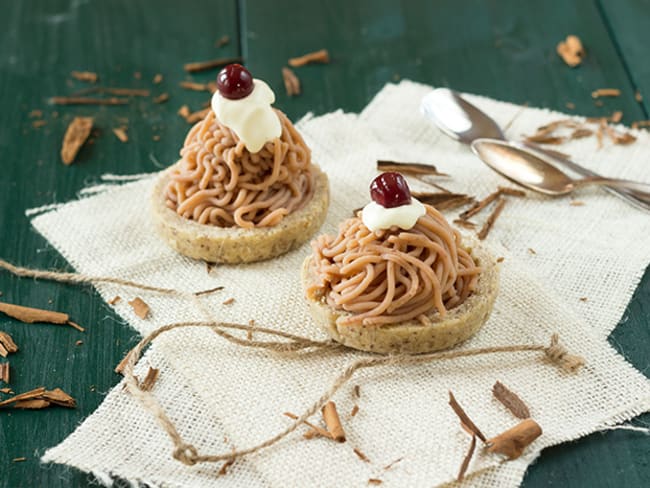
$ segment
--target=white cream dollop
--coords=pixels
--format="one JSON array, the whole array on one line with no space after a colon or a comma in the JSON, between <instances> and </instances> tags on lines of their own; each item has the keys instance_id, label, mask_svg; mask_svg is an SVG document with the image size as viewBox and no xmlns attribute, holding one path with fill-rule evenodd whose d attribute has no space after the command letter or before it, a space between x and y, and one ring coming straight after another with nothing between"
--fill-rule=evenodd
<instances>
[{"instance_id":1,"label":"white cream dollop","mask_svg":"<svg viewBox=\"0 0 650 488\"><path fill-rule=\"evenodd\" d=\"M393 226L397 226L405 230L411 229L420 217L426 214L426 209L424 205L412 196L410 204L390 208L386 208L372 201L365 206L362 211L362 220L365 226L373 232L377 230L388 229Z\"/></svg>"},{"instance_id":2,"label":"white cream dollop","mask_svg":"<svg viewBox=\"0 0 650 488\"><path fill-rule=\"evenodd\" d=\"M223 97L217 90L213 95L211 103L212 109L220 122L230 129L234 131L250 152L255 153L261 150L263 146L281 135L282 127L279 119L271 106L275 100L274 92L263 80L254 79L253 91L246 97L239 99L230 99Z\"/></svg>"}]
</instances>

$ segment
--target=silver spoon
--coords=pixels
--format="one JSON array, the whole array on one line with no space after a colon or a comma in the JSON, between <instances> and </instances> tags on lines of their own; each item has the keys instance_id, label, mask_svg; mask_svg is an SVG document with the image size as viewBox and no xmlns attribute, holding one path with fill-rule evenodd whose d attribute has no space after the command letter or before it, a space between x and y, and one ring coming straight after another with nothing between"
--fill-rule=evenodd
<instances>
[{"instance_id":1,"label":"silver spoon","mask_svg":"<svg viewBox=\"0 0 650 488\"><path fill-rule=\"evenodd\" d=\"M479 109L464 99L456 92L447 88L436 88L421 100L421 110L424 115L435 123L444 133L461 142L469 144L478 138L491 138L505 140L505 136L495 121ZM525 143L514 143L524 151L542 158L548 162L566 167L585 177L600 177L598 174L579 165L556 152L533 144ZM624 199L635 206L650 211L650 199L639 198L633 194L626 191L607 186L608 191Z\"/></svg>"},{"instance_id":2,"label":"silver spoon","mask_svg":"<svg viewBox=\"0 0 650 488\"><path fill-rule=\"evenodd\" d=\"M530 189L549 195L562 195L567 194L582 186L591 185L604 185L632 191L637 196L650 199L650 184L643 183L626 180L593 176L575 180L551 164L513 143L495 139L476 139L471 144L472 151L484 162L493 169L507 178Z\"/></svg>"}]
</instances>

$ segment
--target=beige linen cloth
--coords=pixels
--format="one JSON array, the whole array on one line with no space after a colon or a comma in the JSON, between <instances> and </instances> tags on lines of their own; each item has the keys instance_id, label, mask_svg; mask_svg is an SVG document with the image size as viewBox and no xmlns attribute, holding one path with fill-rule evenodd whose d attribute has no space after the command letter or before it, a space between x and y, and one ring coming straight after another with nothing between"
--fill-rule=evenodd
<instances>
[{"instance_id":1,"label":"beige linen cloth","mask_svg":"<svg viewBox=\"0 0 650 488\"><path fill-rule=\"evenodd\" d=\"M508 462L479 450L468 470L467 486L518 486L527 467L545 447L574 439L650 410L650 382L611 348L605 338L617 324L650 258L650 216L596 188L578 194L585 206L570 206L570 198L511 198L487 240L494 255L502 256L501 289L490 321L463 348L532 343L546 344L554 331L571 351L584 356L588 364L577 374L564 373L533 352L483 356L412 366L390 366L361 371L334 396L349 440L343 445L322 439L304 440L302 428L272 447L237 462L219 476L220 463L188 467L171 458L173 444L151 416L118 384L100 407L63 442L45 453L43 461L67 464L92 473L109 485L114 476L155 486L249 486L254 487L367 486L369 478L381 479L385 486L434 486L454 481L470 440L447 403L450 389L485 435L496 435L518 421L492 397L491 386L499 379L523 398L545 432L518 461ZM311 252L308 245L272 261L243 266L219 266L208 275L204 264L177 255L155 235L148 214L148 198L153 176L124 183L109 177L107 184L85 191L82 199L40 212L32 223L80 273L113 276L159 286L194 291L224 285L223 291L194 300L98 284L97 288L106 301L119 294L123 299L113 308L142 335L170 322L208 319L249 322L319 339L324 337L310 319L299 281L300 263ZM327 389L342 368L363 354L355 352L304 355L298 358L247 349L228 343L207 329L182 329L159 337L135 370L142 375L149 365L162 369L153 391L187 440L205 454L249 447L281 431L290 421L282 412L301 413ZM298 126L313 151L313 158L330 176L332 203L322 232L334 233L339 222L368 201L368 188L378 158L432 163L452 177L438 181L453 190L483 197L505 182L462 146L439 132L418 113L419 99L432 88L410 82L386 86L360 115L337 112L300 121ZM650 139L644 132L632 147L606 146L598 151L594 140L577 140L564 148L580 162L607 175L647 180L646 159ZM508 134L515 138L563 115L472 96L471 100L505 125L514 118ZM126 302L139 295L151 306L151 317L141 321ZM360 449L370 461L363 462L352 449ZM360 385L361 398L354 398L353 385ZM359 405L358 415L350 417L353 404ZM476 219L480 225L488 212Z\"/></svg>"}]
</instances>

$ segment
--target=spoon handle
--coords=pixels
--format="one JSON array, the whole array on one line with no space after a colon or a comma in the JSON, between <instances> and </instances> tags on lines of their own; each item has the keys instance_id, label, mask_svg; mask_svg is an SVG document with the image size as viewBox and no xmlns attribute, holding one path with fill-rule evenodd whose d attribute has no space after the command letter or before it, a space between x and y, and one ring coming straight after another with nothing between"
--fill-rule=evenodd
<instances>
[{"instance_id":1,"label":"spoon handle","mask_svg":"<svg viewBox=\"0 0 650 488\"><path fill-rule=\"evenodd\" d=\"M591 176L579 180L575 180L574 183L576 187L590 184L599 185L604 185L630 191L635 197L650 201L650 184L627 180L610 178L598 176Z\"/></svg>"},{"instance_id":2,"label":"spoon handle","mask_svg":"<svg viewBox=\"0 0 650 488\"><path fill-rule=\"evenodd\" d=\"M543 155L553 163L568 168L585 177L600 176L596 173L584 167L579 165L566 156L558 154L556 151L549 150L543 147L533 143L522 142L520 144L541 155ZM650 198L641 197L634 193L628 190L620 189L609 186L604 186L605 190L627 201L635 207L650 211Z\"/></svg>"}]
</instances>

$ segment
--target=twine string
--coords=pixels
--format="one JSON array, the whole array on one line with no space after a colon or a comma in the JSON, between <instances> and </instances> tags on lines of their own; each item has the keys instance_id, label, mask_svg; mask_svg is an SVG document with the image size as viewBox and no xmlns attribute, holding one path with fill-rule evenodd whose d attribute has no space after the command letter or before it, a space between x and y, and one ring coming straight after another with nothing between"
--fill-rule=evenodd
<instances>
[{"instance_id":1,"label":"twine string","mask_svg":"<svg viewBox=\"0 0 650 488\"><path fill-rule=\"evenodd\" d=\"M151 413L163 429L168 434L174 445L173 457L186 465L224 461L231 462L244 456L258 452L273 445L290 434L319 410L334 396L339 389L349 381L356 372L362 369L390 365L414 365L449 359L499 353L536 352L542 351L548 360L565 370L573 372L584 364L584 359L569 353L559 341L558 334L552 334L550 346L532 344L489 347L465 350L455 350L416 355L402 355L370 356L353 361L343 369L324 393L289 426L277 434L251 447L220 454L200 454L195 446L185 442L163 408L150 391L142 390L139 382L133 371L145 347L162 334L176 329L192 327L207 327L225 339L240 346L269 350L275 352L298 352L310 349L320 351L333 350L342 351L346 348L332 341L318 341L277 330L251 325L217 322L183 322L163 326L142 339L129 353L123 371L128 391ZM289 340L287 341L243 340L231 334L224 329L256 332Z\"/></svg>"},{"instance_id":2,"label":"twine string","mask_svg":"<svg viewBox=\"0 0 650 488\"><path fill-rule=\"evenodd\" d=\"M273 445L290 434L328 402L342 386L346 384L356 372L362 369L390 365L414 365L449 359L499 353L536 352L542 351L548 360L567 371L574 372L585 363L582 357L570 354L560 342L557 334L552 334L550 346L532 344L489 347L465 350L456 350L416 355L400 355L370 356L353 361L336 377L330 387L300 416L289 426L274 436L254 446L226 453L209 455L200 454L195 446L184 441L174 423L151 392L143 390L138 379L134 374L134 369L140 358L145 347L161 335L176 329L192 327L207 327L223 338L237 345L279 353L298 354L302 352L344 352L347 348L333 341L319 341L289 333L252 324L248 325L215 321L173 323L162 326L145 337L126 355L123 371L127 390L150 412L174 444L173 458L187 465L201 463L225 461L230 462L249 454L255 453ZM199 294L152 286L118 278L42 270L18 267L0 258L0 268L20 277L25 277L77 284L110 283L160 293L191 297L196 300ZM276 340L261 340L243 339L233 335L230 331L247 331L252 338L252 333L273 336Z\"/></svg>"}]
</instances>

